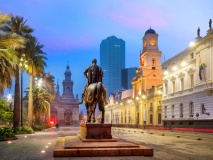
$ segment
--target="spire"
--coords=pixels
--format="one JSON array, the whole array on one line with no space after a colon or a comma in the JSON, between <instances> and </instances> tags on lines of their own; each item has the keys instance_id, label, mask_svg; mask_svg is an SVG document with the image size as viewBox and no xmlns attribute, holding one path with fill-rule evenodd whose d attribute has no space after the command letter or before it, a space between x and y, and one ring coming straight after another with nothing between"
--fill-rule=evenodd
<instances>
[{"instance_id":1,"label":"spire","mask_svg":"<svg viewBox=\"0 0 213 160\"><path fill-rule=\"evenodd\" d=\"M57 94L60 95L59 88L59 83L57 79Z\"/></svg>"}]
</instances>

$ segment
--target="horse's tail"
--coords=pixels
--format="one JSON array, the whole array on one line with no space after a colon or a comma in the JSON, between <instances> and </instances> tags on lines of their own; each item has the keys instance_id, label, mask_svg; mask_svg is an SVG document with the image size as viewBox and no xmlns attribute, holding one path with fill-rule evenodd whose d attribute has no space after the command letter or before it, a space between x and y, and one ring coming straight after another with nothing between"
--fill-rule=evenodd
<instances>
[{"instance_id":1,"label":"horse's tail","mask_svg":"<svg viewBox=\"0 0 213 160\"><path fill-rule=\"evenodd\" d=\"M97 84L97 96L98 102L100 99L101 97L102 99L102 84L103 83L99 82Z\"/></svg>"}]
</instances>

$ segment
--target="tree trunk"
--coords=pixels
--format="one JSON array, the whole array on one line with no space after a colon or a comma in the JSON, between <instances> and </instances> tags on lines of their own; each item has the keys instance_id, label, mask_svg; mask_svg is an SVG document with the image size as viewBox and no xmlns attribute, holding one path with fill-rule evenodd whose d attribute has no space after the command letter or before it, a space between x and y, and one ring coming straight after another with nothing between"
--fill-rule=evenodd
<instances>
[{"instance_id":1,"label":"tree trunk","mask_svg":"<svg viewBox=\"0 0 213 160\"><path fill-rule=\"evenodd\" d=\"M48 109L46 115L47 119L46 117L46 123L48 126L50 119L50 103L48 103Z\"/></svg>"},{"instance_id":2,"label":"tree trunk","mask_svg":"<svg viewBox=\"0 0 213 160\"><path fill-rule=\"evenodd\" d=\"M33 77L34 76L30 75L30 81L29 92L28 107L28 126L32 127L33 115L33 95L32 91L33 83Z\"/></svg>"},{"instance_id":3,"label":"tree trunk","mask_svg":"<svg viewBox=\"0 0 213 160\"><path fill-rule=\"evenodd\" d=\"M14 102L14 109L13 122L13 126L14 130L17 130L20 124L20 92L19 77L19 70L18 66L16 66L15 77L15 87Z\"/></svg>"}]
</instances>

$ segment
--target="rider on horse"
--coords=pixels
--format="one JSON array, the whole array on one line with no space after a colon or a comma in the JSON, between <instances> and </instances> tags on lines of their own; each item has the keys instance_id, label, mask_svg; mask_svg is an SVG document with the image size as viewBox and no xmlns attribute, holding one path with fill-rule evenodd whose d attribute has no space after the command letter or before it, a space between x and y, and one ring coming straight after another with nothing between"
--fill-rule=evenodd
<instances>
[{"instance_id":1,"label":"rider on horse","mask_svg":"<svg viewBox=\"0 0 213 160\"><path fill-rule=\"evenodd\" d=\"M93 83L103 82L102 81L103 76L103 72L101 68L101 66L100 68L97 64L97 60L95 59L92 60L92 65L91 65L85 69L87 70L84 71L84 75L87 79L88 80L87 83L84 88L82 94L82 101L79 103L82 104L83 102L83 98L85 95L87 91L88 86ZM107 102L105 99L105 103L107 104Z\"/></svg>"}]
</instances>

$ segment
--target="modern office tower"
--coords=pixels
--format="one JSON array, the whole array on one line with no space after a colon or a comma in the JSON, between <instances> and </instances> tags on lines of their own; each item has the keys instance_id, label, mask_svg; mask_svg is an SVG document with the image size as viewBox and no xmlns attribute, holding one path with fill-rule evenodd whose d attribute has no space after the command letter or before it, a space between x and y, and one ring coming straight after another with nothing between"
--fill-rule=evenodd
<instances>
[{"instance_id":1,"label":"modern office tower","mask_svg":"<svg viewBox=\"0 0 213 160\"><path fill-rule=\"evenodd\" d=\"M128 68L122 69L122 80L121 78L122 84L122 88L125 89L131 89L132 87L132 86L131 82L133 77L135 77L136 73L136 67L131 67L133 68Z\"/></svg>"},{"instance_id":2,"label":"modern office tower","mask_svg":"<svg viewBox=\"0 0 213 160\"><path fill-rule=\"evenodd\" d=\"M100 65L103 70L104 74L103 82L105 87L107 88L107 98L109 97L110 93L116 90L118 90L122 88L121 79L121 73L123 68L124 70L125 66L125 41L114 36L110 36L103 40L102 41L100 45Z\"/></svg>"}]
</instances>

